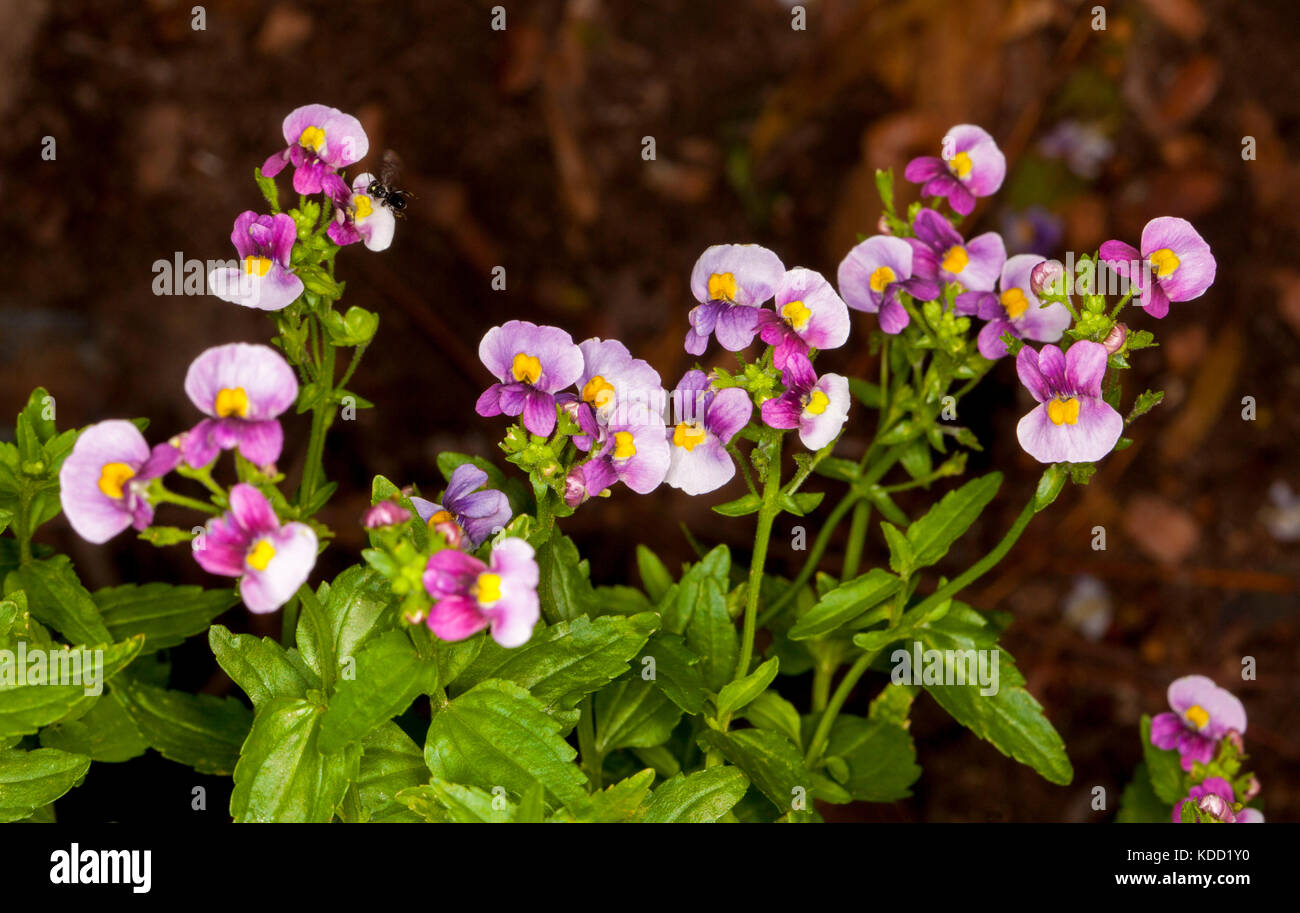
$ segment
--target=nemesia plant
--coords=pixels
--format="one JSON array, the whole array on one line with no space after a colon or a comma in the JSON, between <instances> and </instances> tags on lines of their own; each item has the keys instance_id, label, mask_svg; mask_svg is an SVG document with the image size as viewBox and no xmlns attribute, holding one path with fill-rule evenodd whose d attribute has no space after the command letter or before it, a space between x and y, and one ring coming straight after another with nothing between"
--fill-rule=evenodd
<instances>
[{"instance_id":1,"label":"nemesia plant","mask_svg":"<svg viewBox=\"0 0 1300 913\"><path fill-rule=\"evenodd\" d=\"M996 231L967 236L964 218L1001 186L1007 164L991 135L975 125L953 128L941 156L916 159L905 170L925 199L896 209L892 173L879 171L881 230L848 250L831 281L757 244L718 244L703 251L691 271L684 351L703 359L667 389L658 370L615 339L574 340L566 329L515 319L487 331L478 347L485 385L474 410L501 428L500 455L518 471L510 476L484 455L440 453L441 491L374 477L359 561L325 582L315 560L335 536L318 515L335 492L321 460L340 403L370 405L348 388L380 316L342 305L336 258L386 250L399 226L363 171L349 182L342 170L365 159L369 143L358 120L327 105L305 105L284 118L284 144L254 174L269 212L243 212L231 231L239 266L212 273L209 289L222 301L267 312L272 345L230 340L196 355L182 386L202 418L162 439L142 420L109 419L84 429L59 431L40 388L17 418L17 442L0 446L0 527L11 531L0 611L0 646L66 644L100 650L108 687L101 696L71 690L37 702L26 683L0 688L0 768L23 771L23 802L0 801L5 818L46 818L93 761L124 762L151 749L202 772L233 776L230 812L236 821L817 821L829 804L901 800L922 773L908 722L922 691L981 739L1059 785L1074 776L1063 742L999 641L1006 615L959 601L966 588L993 568L1069 480L1082 485L1162 396L1149 390L1125 403L1122 374L1155 336L1118 321L1130 302L1156 318L1209 288L1215 261L1200 236L1182 219L1155 219L1135 247L1112 240L1068 277L1058 261L1007 254ZM1143 722L1147 771L1120 817L1139 821L1148 780L1167 820L1251 821L1258 782L1240 772L1244 711L1209 681L1193 676L1170 687L1171 712ZM564 526L568 516L666 485L755 530L751 550L689 538L698 556L674 572L646 547L636 548L639 585L597 586ZM1007 355L1035 405L1018 424L1019 445L1043 467L1032 495L992 550L963 567L946 556L1000 492L999 471L956 484L979 440L957 419L963 398ZM156 547L189 546L210 588L147 583L86 591L69 561L33 540L61 508L80 537L101 544L131 527ZM168 648L204 632L218 663L249 700L169 689ZM250 613L282 613L279 640L236 633L213 621L239 603ZM825 368L825 353L847 346L875 354L879 375L854 379ZM809 549L783 551L784 519L809 517L835 491ZM284 209L274 177L292 163L298 206ZM893 496L915 489L934 493L927 510L906 511ZM869 429L866 447L840 446L850 421ZM1130 280L1114 303L1101 291L1111 274ZM859 689L873 694L865 716L844 709ZM888 560L864 569L870 535ZM791 677L811 673L811 699L802 701ZM282 466L286 452L303 469L294 486ZM847 518L842 559L827 551ZM724 501L720 489L743 480L744 493Z\"/></svg>"}]
</instances>

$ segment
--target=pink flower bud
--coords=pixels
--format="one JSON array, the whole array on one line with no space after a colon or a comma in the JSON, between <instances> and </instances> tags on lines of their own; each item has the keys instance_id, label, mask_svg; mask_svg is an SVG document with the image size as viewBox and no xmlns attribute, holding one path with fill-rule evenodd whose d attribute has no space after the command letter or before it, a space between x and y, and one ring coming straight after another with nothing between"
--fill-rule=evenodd
<instances>
[{"instance_id":1,"label":"pink flower bud","mask_svg":"<svg viewBox=\"0 0 1300 913\"><path fill-rule=\"evenodd\" d=\"M879 234L889 236L894 233L886 216L883 214L879 217L877 228Z\"/></svg>"},{"instance_id":2,"label":"pink flower bud","mask_svg":"<svg viewBox=\"0 0 1300 913\"><path fill-rule=\"evenodd\" d=\"M1064 276L1064 268L1060 261L1054 260L1046 260L1036 265L1031 271L1030 282L1031 288L1035 295L1042 296L1046 294L1064 294L1064 287L1061 281Z\"/></svg>"},{"instance_id":3,"label":"pink flower bud","mask_svg":"<svg viewBox=\"0 0 1300 913\"><path fill-rule=\"evenodd\" d=\"M1241 732L1235 729L1230 729L1224 734L1224 739L1230 743L1236 751L1239 756L1245 754L1244 743Z\"/></svg>"},{"instance_id":4,"label":"pink flower bud","mask_svg":"<svg viewBox=\"0 0 1300 913\"><path fill-rule=\"evenodd\" d=\"M444 519L430 523L429 528L431 532L441 535L449 547L457 549L461 548L465 538L464 533L460 526L453 519Z\"/></svg>"},{"instance_id":5,"label":"pink flower bud","mask_svg":"<svg viewBox=\"0 0 1300 913\"><path fill-rule=\"evenodd\" d=\"M411 516L410 512L397 503L386 499L369 508L363 516L362 525L368 529L378 529L401 524L409 520Z\"/></svg>"},{"instance_id":6,"label":"pink flower bud","mask_svg":"<svg viewBox=\"0 0 1300 913\"><path fill-rule=\"evenodd\" d=\"M583 472L581 467L575 467L566 476L565 483L564 502L571 508L575 508L587 499L588 495Z\"/></svg>"},{"instance_id":7,"label":"pink flower bud","mask_svg":"<svg viewBox=\"0 0 1300 913\"><path fill-rule=\"evenodd\" d=\"M1116 323L1112 328L1103 343L1108 354L1114 354L1121 350L1126 342L1127 334L1127 326L1123 323Z\"/></svg>"},{"instance_id":8,"label":"pink flower bud","mask_svg":"<svg viewBox=\"0 0 1300 913\"><path fill-rule=\"evenodd\" d=\"M1233 815L1227 802L1219 795L1212 793L1208 793L1199 800L1198 805L1199 810L1217 820L1229 823L1233 821Z\"/></svg>"},{"instance_id":9,"label":"pink flower bud","mask_svg":"<svg viewBox=\"0 0 1300 913\"><path fill-rule=\"evenodd\" d=\"M1241 798L1243 802L1248 802L1258 796L1261 790L1261 785L1257 777L1251 775L1243 789Z\"/></svg>"}]
</instances>

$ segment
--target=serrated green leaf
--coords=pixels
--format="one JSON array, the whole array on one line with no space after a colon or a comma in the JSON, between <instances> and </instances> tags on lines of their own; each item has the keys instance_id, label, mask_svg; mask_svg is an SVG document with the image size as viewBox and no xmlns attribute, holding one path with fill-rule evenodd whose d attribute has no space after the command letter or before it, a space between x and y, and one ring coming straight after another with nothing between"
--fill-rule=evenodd
<instances>
[{"instance_id":1,"label":"serrated green leaf","mask_svg":"<svg viewBox=\"0 0 1300 913\"><path fill-rule=\"evenodd\" d=\"M24 751L15 749L0 751L0 823L18 821L28 817L66 793L83 779L91 764L90 757L49 748L43 748L30 751Z\"/></svg>"},{"instance_id":2,"label":"serrated green leaf","mask_svg":"<svg viewBox=\"0 0 1300 913\"><path fill-rule=\"evenodd\" d=\"M803 756L791 741L778 733L766 730L748 729L723 733L715 730L705 731L701 737L706 744L720 751L727 761L740 768L757 788L784 814L795 810L795 804L803 800L806 809L811 807L814 790L813 775L804 764Z\"/></svg>"},{"instance_id":3,"label":"serrated green leaf","mask_svg":"<svg viewBox=\"0 0 1300 913\"><path fill-rule=\"evenodd\" d=\"M355 656L355 676L339 681L320 720L318 746L321 753L332 754L358 742L376 727L403 712L419 694L432 691L438 687L436 662L420 658L405 631L390 631L369 640Z\"/></svg>"},{"instance_id":4,"label":"serrated green leaf","mask_svg":"<svg viewBox=\"0 0 1300 913\"><path fill-rule=\"evenodd\" d=\"M836 777L854 799L876 802L891 802L911 796L910 787L921 775L921 768L916 765L916 753L911 737L904 728L878 719L870 720L842 714L836 718L826 750L826 758L840 758L846 763L846 777Z\"/></svg>"},{"instance_id":5,"label":"serrated green leaf","mask_svg":"<svg viewBox=\"0 0 1300 913\"><path fill-rule=\"evenodd\" d=\"M317 674L321 674L321 655L333 655L339 665L355 655L368 638L392 629L396 621L396 602L385 579L373 569L354 565L339 574L325 591L320 603L330 631L317 633L309 611L300 613L296 641L304 659Z\"/></svg>"},{"instance_id":6,"label":"serrated green leaf","mask_svg":"<svg viewBox=\"0 0 1300 913\"><path fill-rule=\"evenodd\" d=\"M451 821L462 823L509 823L515 820L518 806L499 793L495 795L476 787L450 783L435 777L426 785L402 791L398 796L398 800L413 810L427 817L429 801L435 802L443 808Z\"/></svg>"},{"instance_id":7,"label":"serrated green leaf","mask_svg":"<svg viewBox=\"0 0 1300 913\"><path fill-rule=\"evenodd\" d=\"M230 811L236 822L330 822L342 800L350 782L358 777L361 747L353 745L333 755L323 755L318 748L319 729L324 707L304 699L283 697L270 700L258 712L235 766Z\"/></svg>"},{"instance_id":8,"label":"serrated green leaf","mask_svg":"<svg viewBox=\"0 0 1300 913\"><path fill-rule=\"evenodd\" d=\"M549 820L553 822L574 823L623 823L639 821L645 812L645 804L655 777L653 769L645 769L556 812Z\"/></svg>"},{"instance_id":9,"label":"serrated green leaf","mask_svg":"<svg viewBox=\"0 0 1300 913\"><path fill-rule=\"evenodd\" d=\"M897 574L904 577L909 576L916 566L916 555L912 544L905 534L892 523L887 521L881 521L881 527L890 555L890 568Z\"/></svg>"},{"instance_id":10,"label":"serrated green leaf","mask_svg":"<svg viewBox=\"0 0 1300 913\"><path fill-rule=\"evenodd\" d=\"M96 701L85 716L46 727L40 733L41 746L87 756L94 761L107 762L123 762L144 754L149 746L130 717L119 702L110 698Z\"/></svg>"},{"instance_id":11,"label":"serrated green leaf","mask_svg":"<svg viewBox=\"0 0 1300 913\"><path fill-rule=\"evenodd\" d=\"M786 736L799 747L802 747L801 723L799 713L792 703L773 691L765 691L752 701L742 712L742 716L757 728L774 731Z\"/></svg>"},{"instance_id":12,"label":"serrated green leaf","mask_svg":"<svg viewBox=\"0 0 1300 913\"><path fill-rule=\"evenodd\" d=\"M663 744L668 740L682 715L681 709L669 699L666 693L652 682L629 675L601 691L595 697L595 747L602 756L620 748L648 748Z\"/></svg>"},{"instance_id":13,"label":"serrated green leaf","mask_svg":"<svg viewBox=\"0 0 1300 913\"><path fill-rule=\"evenodd\" d=\"M238 700L164 689L126 678L111 689L112 697L119 701L149 745L167 758L189 766L202 773L225 775L232 773L253 720L253 714Z\"/></svg>"},{"instance_id":14,"label":"serrated green leaf","mask_svg":"<svg viewBox=\"0 0 1300 913\"><path fill-rule=\"evenodd\" d=\"M121 643L75 648L28 645L27 650L40 650L42 676L40 681L33 681L34 670L29 661L22 684L17 681L16 655L0 657L0 737L35 733L41 726L81 717L98 701L104 686L139 654L144 639L137 636ZM67 684L52 684L52 677L67 679ZM94 672L86 672L87 654L87 650ZM50 663L57 660L60 669L51 668Z\"/></svg>"},{"instance_id":15,"label":"serrated green leaf","mask_svg":"<svg viewBox=\"0 0 1300 913\"><path fill-rule=\"evenodd\" d=\"M643 821L647 823L713 823L726 815L742 798L749 786L749 780L739 768L732 766L718 766L687 775L677 775L655 789Z\"/></svg>"},{"instance_id":16,"label":"serrated green leaf","mask_svg":"<svg viewBox=\"0 0 1300 913\"><path fill-rule=\"evenodd\" d=\"M707 697L702 674L699 667L700 658L687 647L682 637L660 631L651 636L639 658L640 668L637 674L644 678L648 675L651 665L645 661L650 658L653 663L653 674L648 680L654 682L674 704L691 714L698 714L703 710Z\"/></svg>"},{"instance_id":17,"label":"serrated green leaf","mask_svg":"<svg viewBox=\"0 0 1300 913\"><path fill-rule=\"evenodd\" d=\"M401 791L424 784L429 776L421 748L395 722L387 721L362 739L362 753L356 787L365 818L372 823L409 822L420 820L405 804L398 802L395 798Z\"/></svg>"},{"instance_id":18,"label":"serrated green leaf","mask_svg":"<svg viewBox=\"0 0 1300 913\"><path fill-rule=\"evenodd\" d=\"M662 600L674 582L672 576L659 558L649 549L643 545L637 545L636 555L639 574L645 591L652 603L657 603Z\"/></svg>"},{"instance_id":19,"label":"serrated green leaf","mask_svg":"<svg viewBox=\"0 0 1300 913\"><path fill-rule=\"evenodd\" d=\"M134 634L145 634L144 652L149 653L181 643L188 637L206 630L213 619L238 603L238 598L232 589L205 589L195 586L173 586L162 582L140 585L129 584L95 591L92 597L112 637L119 640Z\"/></svg>"},{"instance_id":20,"label":"serrated green leaf","mask_svg":"<svg viewBox=\"0 0 1300 913\"><path fill-rule=\"evenodd\" d=\"M30 611L35 618L59 631L70 643L89 644L102 644L113 640L91 595L79 581L68 558L60 555L46 560L35 560L19 567L17 574L20 587L27 595Z\"/></svg>"},{"instance_id":21,"label":"serrated green leaf","mask_svg":"<svg viewBox=\"0 0 1300 913\"><path fill-rule=\"evenodd\" d=\"M1165 803L1154 791L1148 769L1145 762L1140 762L1135 769L1133 779L1123 790L1116 819L1116 823L1156 823L1161 824L1169 822L1173 803Z\"/></svg>"},{"instance_id":22,"label":"serrated green leaf","mask_svg":"<svg viewBox=\"0 0 1300 913\"><path fill-rule=\"evenodd\" d=\"M308 689L320 687L320 680L306 665L296 650L286 650L271 638L245 634L234 635L222 625L213 625L209 631L209 644L218 663L226 673L249 697L256 707L276 697L305 697Z\"/></svg>"},{"instance_id":23,"label":"serrated green leaf","mask_svg":"<svg viewBox=\"0 0 1300 913\"><path fill-rule=\"evenodd\" d=\"M548 622L554 624L588 614L596 598L589 579L588 561L582 559L575 544L557 529L552 532L551 537L536 550L539 569L539 584L538 591L544 616Z\"/></svg>"}]
</instances>

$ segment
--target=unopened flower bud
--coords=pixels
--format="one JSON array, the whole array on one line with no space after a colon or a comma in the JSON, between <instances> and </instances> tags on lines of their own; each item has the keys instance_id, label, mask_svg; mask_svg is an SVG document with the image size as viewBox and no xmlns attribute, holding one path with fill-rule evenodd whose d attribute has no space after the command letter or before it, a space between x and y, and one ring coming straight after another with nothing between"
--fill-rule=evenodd
<instances>
[{"instance_id":1,"label":"unopened flower bud","mask_svg":"<svg viewBox=\"0 0 1300 913\"><path fill-rule=\"evenodd\" d=\"M1219 821L1230 822L1234 819L1232 813L1226 801L1220 796L1214 793L1208 793L1199 800L1198 805L1200 811Z\"/></svg>"},{"instance_id":2,"label":"unopened flower bud","mask_svg":"<svg viewBox=\"0 0 1300 913\"><path fill-rule=\"evenodd\" d=\"M581 467L575 467L566 475L565 484L564 501L568 507L575 508L587 499L588 495L583 472Z\"/></svg>"},{"instance_id":3,"label":"unopened flower bud","mask_svg":"<svg viewBox=\"0 0 1300 913\"><path fill-rule=\"evenodd\" d=\"M410 512L398 504L390 500L386 500L378 503L369 508L363 516L362 525L367 529L378 529L401 524L409 520L411 516Z\"/></svg>"},{"instance_id":4,"label":"unopened flower bud","mask_svg":"<svg viewBox=\"0 0 1300 913\"><path fill-rule=\"evenodd\" d=\"M576 422L578 421L579 412L583 403L575 399L570 399L559 403L559 407L563 413Z\"/></svg>"},{"instance_id":5,"label":"unopened flower bud","mask_svg":"<svg viewBox=\"0 0 1300 913\"><path fill-rule=\"evenodd\" d=\"M889 236L893 234L892 228L886 215L882 214L878 221L877 229L880 234Z\"/></svg>"},{"instance_id":6,"label":"unopened flower bud","mask_svg":"<svg viewBox=\"0 0 1300 913\"><path fill-rule=\"evenodd\" d=\"M428 527L431 532L441 535L449 547L457 549L461 548L465 538L463 530L445 510L432 516Z\"/></svg>"},{"instance_id":7,"label":"unopened flower bud","mask_svg":"<svg viewBox=\"0 0 1300 913\"><path fill-rule=\"evenodd\" d=\"M1248 802L1260 794L1261 789L1261 785L1257 777L1251 775L1243 788L1241 798L1242 802Z\"/></svg>"},{"instance_id":8,"label":"unopened flower bud","mask_svg":"<svg viewBox=\"0 0 1300 913\"><path fill-rule=\"evenodd\" d=\"M1127 335L1127 326L1123 323L1116 323L1112 328L1103 342L1105 348L1108 354L1114 354L1120 351L1126 343Z\"/></svg>"},{"instance_id":9,"label":"unopened flower bud","mask_svg":"<svg viewBox=\"0 0 1300 913\"><path fill-rule=\"evenodd\" d=\"M1030 282L1031 288L1035 295L1042 296L1048 294L1063 294L1064 290L1063 282L1064 268L1060 261L1050 259L1039 263L1031 271Z\"/></svg>"},{"instance_id":10,"label":"unopened flower bud","mask_svg":"<svg viewBox=\"0 0 1300 913\"><path fill-rule=\"evenodd\" d=\"M1238 756L1245 754L1244 741L1241 732L1234 729L1230 729L1225 733L1224 738L1228 743L1232 745Z\"/></svg>"}]
</instances>

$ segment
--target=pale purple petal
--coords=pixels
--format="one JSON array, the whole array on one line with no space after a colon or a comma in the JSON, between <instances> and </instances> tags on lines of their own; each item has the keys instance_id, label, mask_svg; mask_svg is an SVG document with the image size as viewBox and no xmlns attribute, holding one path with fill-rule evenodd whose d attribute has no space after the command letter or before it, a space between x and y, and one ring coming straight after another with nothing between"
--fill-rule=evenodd
<instances>
[{"instance_id":1,"label":"pale purple petal","mask_svg":"<svg viewBox=\"0 0 1300 913\"><path fill-rule=\"evenodd\" d=\"M845 423L851 400L848 379L838 374L829 373L822 376L813 387L814 399L819 391L828 398L820 412L811 410L812 403L802 411L799 422L799 433L802 443L810 450L819 450L834 440Z\"/></svg>"},{"instance_id":2,"label":"pale purple petal","mask_svg":"<svg viewBox=\"0 0 1300 913\"><path fill-rule=\"evenodd\" d=\"M275 551L264 570L258 570L250 566L240 582L241 597L249 610L255 613L270 613L288 602L308 578L316 560L318 542L316 534L311 527L303 523L294 522L268 537Z\"/></svg>"},{"instance_id":3,"label":"pale purple petal","mask_svg":"<svg viewBox=\"0 0 1300 913\"><path fill-rule=\"evenodd\" d=\"M736 290L731 303L743 306L758 306L772 297L785 269L777 255L766 248L753 244L727 244L712 246L705 250L693 267L691 277L691 289L696 300L702 303L710 301L709 280L712 275L729 274L734 278Z\"/></svg>"},{"instance_id":4,"label":"pale purple petal","mask_svg":"<svg viewBox=\"0 0 1300 913\"><path fill-rule=\"evenodd\" d=\"M752 417L753 405L750 395L744 389L732 387L719 391L714 397L705 414L704 427L718 437L724 445L729 443L735 434L747 425Z\"/></svg>"}]
</instances>

